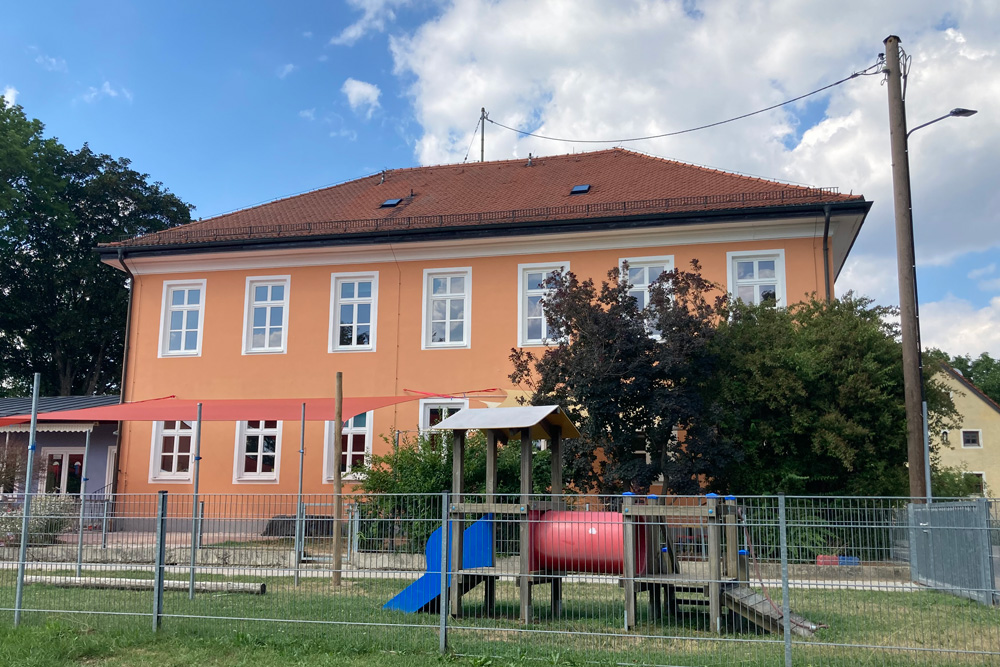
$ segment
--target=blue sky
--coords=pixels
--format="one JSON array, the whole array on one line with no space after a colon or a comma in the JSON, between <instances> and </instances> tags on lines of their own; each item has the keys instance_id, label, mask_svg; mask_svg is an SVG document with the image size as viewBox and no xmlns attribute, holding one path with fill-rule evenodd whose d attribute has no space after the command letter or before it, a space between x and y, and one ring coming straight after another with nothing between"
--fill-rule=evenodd
<instances>
[{"instance_id":1,"label":"blue sky","mask_svg":"<svg viewBox=\"0 0 1000 667\"><path fill-rule=\"evenodd\" d=\"M815 3L786 0L737 4L698 0L637 2L493 0L436 1L380 0L240 4L145 1L128 2L30 3L9 4L0 23L0 86L71 149L87 142L97 151L123 156L208 216L392 168L463 160L482 105L499 122L559 136L595 138L645 135L682 129L752 111L820 87L871 64L886 35L898 33L914 58L907 103L911 127L959 105L982 110L970 119L950 119L915 135L910 145L924 342L964 353L1000 352L1000 194L995 186L1000 159L1000 91L987 82L1000 80L1000 20L989 2L971 2L946 12L934 1ZM625 146L670 158L782 180L863 193L876 203L836 288L867 293L883 303L897 302L885 88L867 76L790 107L714 130ZM547 143L487 126L487 160L588 150L600 145Z\"/></svg>"}]
</instances>

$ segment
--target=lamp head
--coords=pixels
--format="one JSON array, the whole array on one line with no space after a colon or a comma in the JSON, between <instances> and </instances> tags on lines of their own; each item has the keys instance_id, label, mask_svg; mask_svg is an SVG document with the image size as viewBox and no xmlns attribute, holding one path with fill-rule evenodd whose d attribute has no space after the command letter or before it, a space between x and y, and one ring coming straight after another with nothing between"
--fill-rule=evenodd
<instances>
[{"instance_id":1,"label":"lamp head","mask_svg":"<svg viewBox=\"0 0 1000 667\"><path fill-rule=\"evenodd\" d=\"M976 114L977 110L968 109L962 108L956 108L949 111L949 116L958 117L968 117Z\"/></svg>"}]
</instances>

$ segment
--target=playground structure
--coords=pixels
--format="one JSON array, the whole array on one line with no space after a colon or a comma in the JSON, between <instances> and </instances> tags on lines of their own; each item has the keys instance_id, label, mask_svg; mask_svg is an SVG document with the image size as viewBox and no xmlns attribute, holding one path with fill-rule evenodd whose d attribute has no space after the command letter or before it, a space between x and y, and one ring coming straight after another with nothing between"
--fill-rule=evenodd
<instances>
[{"instance_id":1,"label":"playground structure","mask_svg":"<svg viewBox=\"0 0 1000 667\"><path fill-rule=\"evenodd\" d=\"M436 610L446 587L452 617L463 616L463 596L481 583L483 587L483 614L495 616L497 580L514 576L519 593L520 622L532 624L532 587L546 584L550 589L550 608L553 619L562 614L562 583L572 573L620 577L625 596L625 628L636 628L639 594L647 593L650 618L659 620L665 611L677 616L679 604L707 606L711 630L719 634L729 625L724 619L730 612L770 632L782 632L785 618L781 606L749 586L748 552L739 548L738 507L734 498L708 494L703 505L675 504L670 497L625 495L618 498L621 511L576 511L562 499L561 439L579 437L579 432L558 405L464 410L440 422L435 429L453 431L453 491L447 512L449 531L447 548L443 545L440 527L427 541L427 574L384 605L388 608L409 612ZM469 502L463 495L466 432L474 429L486 433L486 502ZM497 447L519 437L521 445L520 502L497 502ZM692 527L705 532L708 563L682 565L673 545L672 534ZM518 524L519 541L517 573L497 566L497 516ZM551 451L551 479L549 500L533 494L532 465L533 441L546 440ZM801 636L811 636L818 626L789 612L789 631ZM447 582L442 582L441 567L447 549ZM467 519L475 520L462 530Z\"/></svg>"}]
</instances>

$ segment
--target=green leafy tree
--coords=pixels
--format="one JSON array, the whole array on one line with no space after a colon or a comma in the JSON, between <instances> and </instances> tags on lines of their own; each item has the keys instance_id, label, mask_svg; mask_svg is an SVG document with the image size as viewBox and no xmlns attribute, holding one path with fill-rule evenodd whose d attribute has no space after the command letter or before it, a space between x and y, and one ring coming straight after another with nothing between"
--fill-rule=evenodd
<instances>
[{"instance_id":1,"label":"green leafy tree","mask_svg":"<svg viewBox=\"0 0 1000 667\"><path fill-rule=\"evenodd\" d=\"M849 294L831 301L811 300L785 308L737 303L732 308L731 318L721 324L713 345L719 367L710 391L724 404L719 430L740 449L742 460L732 462L717 481L731 493L778 493L869 495L904 495L908 494L906 437L901 354L897 326L891 322L896 310L873 305L870 299ZM954 407L944 387L932 381L926 385L932 432L940 432L954 417Z\"/></svg>"},{"instance_id":2,"label":"green leafy tree","mask_svg":"<svg viewBox=\"0 0 1000 667\"><path fill-rule=\"evenodd\" d=\"M560 337L540 356L522 349L512 349L513 382L533 390L533 404L558 404L565 407L581 432L581 439L565 443L566 479L581 489L596 488L604 493L645 492L662 474L666 488L676 493L698 493L717 476L736 453L715 429L714 402L700 389L713 373L714 361L708 349L727 301L720 290L702 277L696 260L689 271L676 270L665 273L649 288L648 305L642 309L629 291L634 289L615 266L598 288L591 279L580 281L573 273L555 274L546 281L552 293L544 299L548 330L560 332Z\"/></svg>"},{"instance_id":3,"label":"green leafy tree","mask_svg":"<svg viewBox=\"0 0 1000 667\"><path fill-rule=\"evenodd\" d=\"M964 377L974 384L985 394L994 401L1000 403L1000 360L992 358L987 352L983 352L979 357L974 358L970 355L950 357L946 352L936 348L932 348L924 353L924 359L925 369L932 370L934 361L944 361L962 373Z\"/></svg>"},{"instance_id":4,"label":"green leafy tree","mask_svg":"<svg viewBox=\"0 0 1000 667\"><path fill-rule=\"evenodd\" d=\"M42 122L27 119L20 106L0 103L0 379L0 393L21 396L29 391L33 373L41 372L43 394L67 395L115 392L120 381L127 299L126 280L121 272L100 263L94 250L98 243L153 232L190 221L191 207L144 174L131 170L129 160L96 153L86 145L72 152L54 138L44 138Z\"/></svg>"}]
</instances>

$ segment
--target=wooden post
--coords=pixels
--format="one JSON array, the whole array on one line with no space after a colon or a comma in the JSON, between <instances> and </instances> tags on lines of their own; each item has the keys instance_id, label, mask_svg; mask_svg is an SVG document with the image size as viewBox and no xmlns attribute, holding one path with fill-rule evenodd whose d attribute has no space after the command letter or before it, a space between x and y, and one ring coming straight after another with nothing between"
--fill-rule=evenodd
<instances>
[{"instance_id":1,"label":"wooden post","mask_svg":"<svg viewBox=\"0 0 1000 667\"><path fill-rule=\"evenodd\" d=\"M729 578L738 578L738 572L739 566L738 562L739 538L737 520L737 508L735 496L726 496L724 505L725 517L725 540L724 551L725 575Z\"/></svg>"},{"instance_id":2,"label":"wooden post","mask_svg":"<svg viewBox=\"0 0 1000 667\"><path fill-rule=\"evenodd\" d=\"M521 458L520 462L521 476L521 493L520 502L524 509L520 521L520 577L519 581L520 591L520 611L521 621L525 624L531 623L532 616L530 556L531 552L530 537L530 504L533 487L532 478L532 445L530 429L521 429Z\"/></svg>"},{"instance_id":3,"label":"wooden post","mask_svg":"<svg viewBox=\"0 0 1000 667\"><path fill-rule=\"evenodd\" d=\"M707 504L708 508L708 530L709 598L711 631L721 634L722 630L721 601L721 530L718 513L720 508L716 494L708 494Z\"/></svg>"},{"instance_id":4,"label":"wooden post","mask_svg":"<svg viewBox=\"0 0 1000 667\"><path fill-rule=\"evenodd\" d=\"M462 576L460 572L463 566L464 514L457 513L452 515L451 525L452 565L452 581L450 598L452 615L456 618L462 616ZM464 479L465 430L454 430L453 435L453 452L452 503L463 503ZM442 537L447 540L447 535Z\"/></svg>"},{"instance_id":5,"label":"wooden post","mask_svg":"<svg viewBox=\"0 0 1000 667\"><path fill-rule=\"evenodd\" d=\"M563 492L561 427L557 425L549 426L549 446L551 457L550 465L551 475L551 486L550 491L552 495L553 507L560 501ZM559 618L561 614L562 582L562 572L557 572L550 580L550 611L553 619Z\"/></svg>"},{"instance_id":6,"label":"wooden post","mask_svg":"<svg viewBox=\"0 0 1000 667\"><path fill-rule=\"evenodd\" d=\"M498 441L505 440L503 434L493 430L487 430L486 471L486 503L496 502L497 480L497 453ZM484 579L484 612L487 617L492 617L495 613L495 591L496 577L489 576ZM489 548L490 558L489 563L490 567L495 567L496 539L496 514L490 524L490 543Z\"/></svg>"},{"instance_id":7,"label":"wooden post","mask_svg":"<svg viewBox=\"0 0 1000 667\"><path fill-rule=\"evenodd\" d=\"M646 574L652 576L662 575L660 544L660 537L664 527L660 522L665 520L661 517L646 517L646 521L641 529L645 530ZM646 586L649 596L649 605L651 618L658 621L662 618L661 594L662 588L661 584L649 582ZM649 494L646 501L647 505L656 506L662 505L662 499L655 495Z\"/></svg>"},{"instance_id":8,"label":"wooden post","mask_svg":"<svg viewBox=\"0 0 1000 667\"><path fill-rule=\"evenodd\" d=\"M333 455L334 459L333 466L334 478L333 482L334 504L333 537L333 585L338 587L341 585L342 571L341 516L343 503L342 496L342 478L341 465L343 449L342 445L343 417L342 407L343 401L343 374L339 370L336 374L335 400L334 440Z\"/></svg>"},{"instance_id":9,"label":"wooden post","mask_svg":"<svg viewBox=\"0 0 1000 667\"><path fill-rule=\"evenodd\" d=\"M635 627L636 619L636 546L635 523L630 512L634 505L633 494L627 493L623 499L623 585L625 596L625 629L630 630Z\"/></svg>"}]
</instances>

